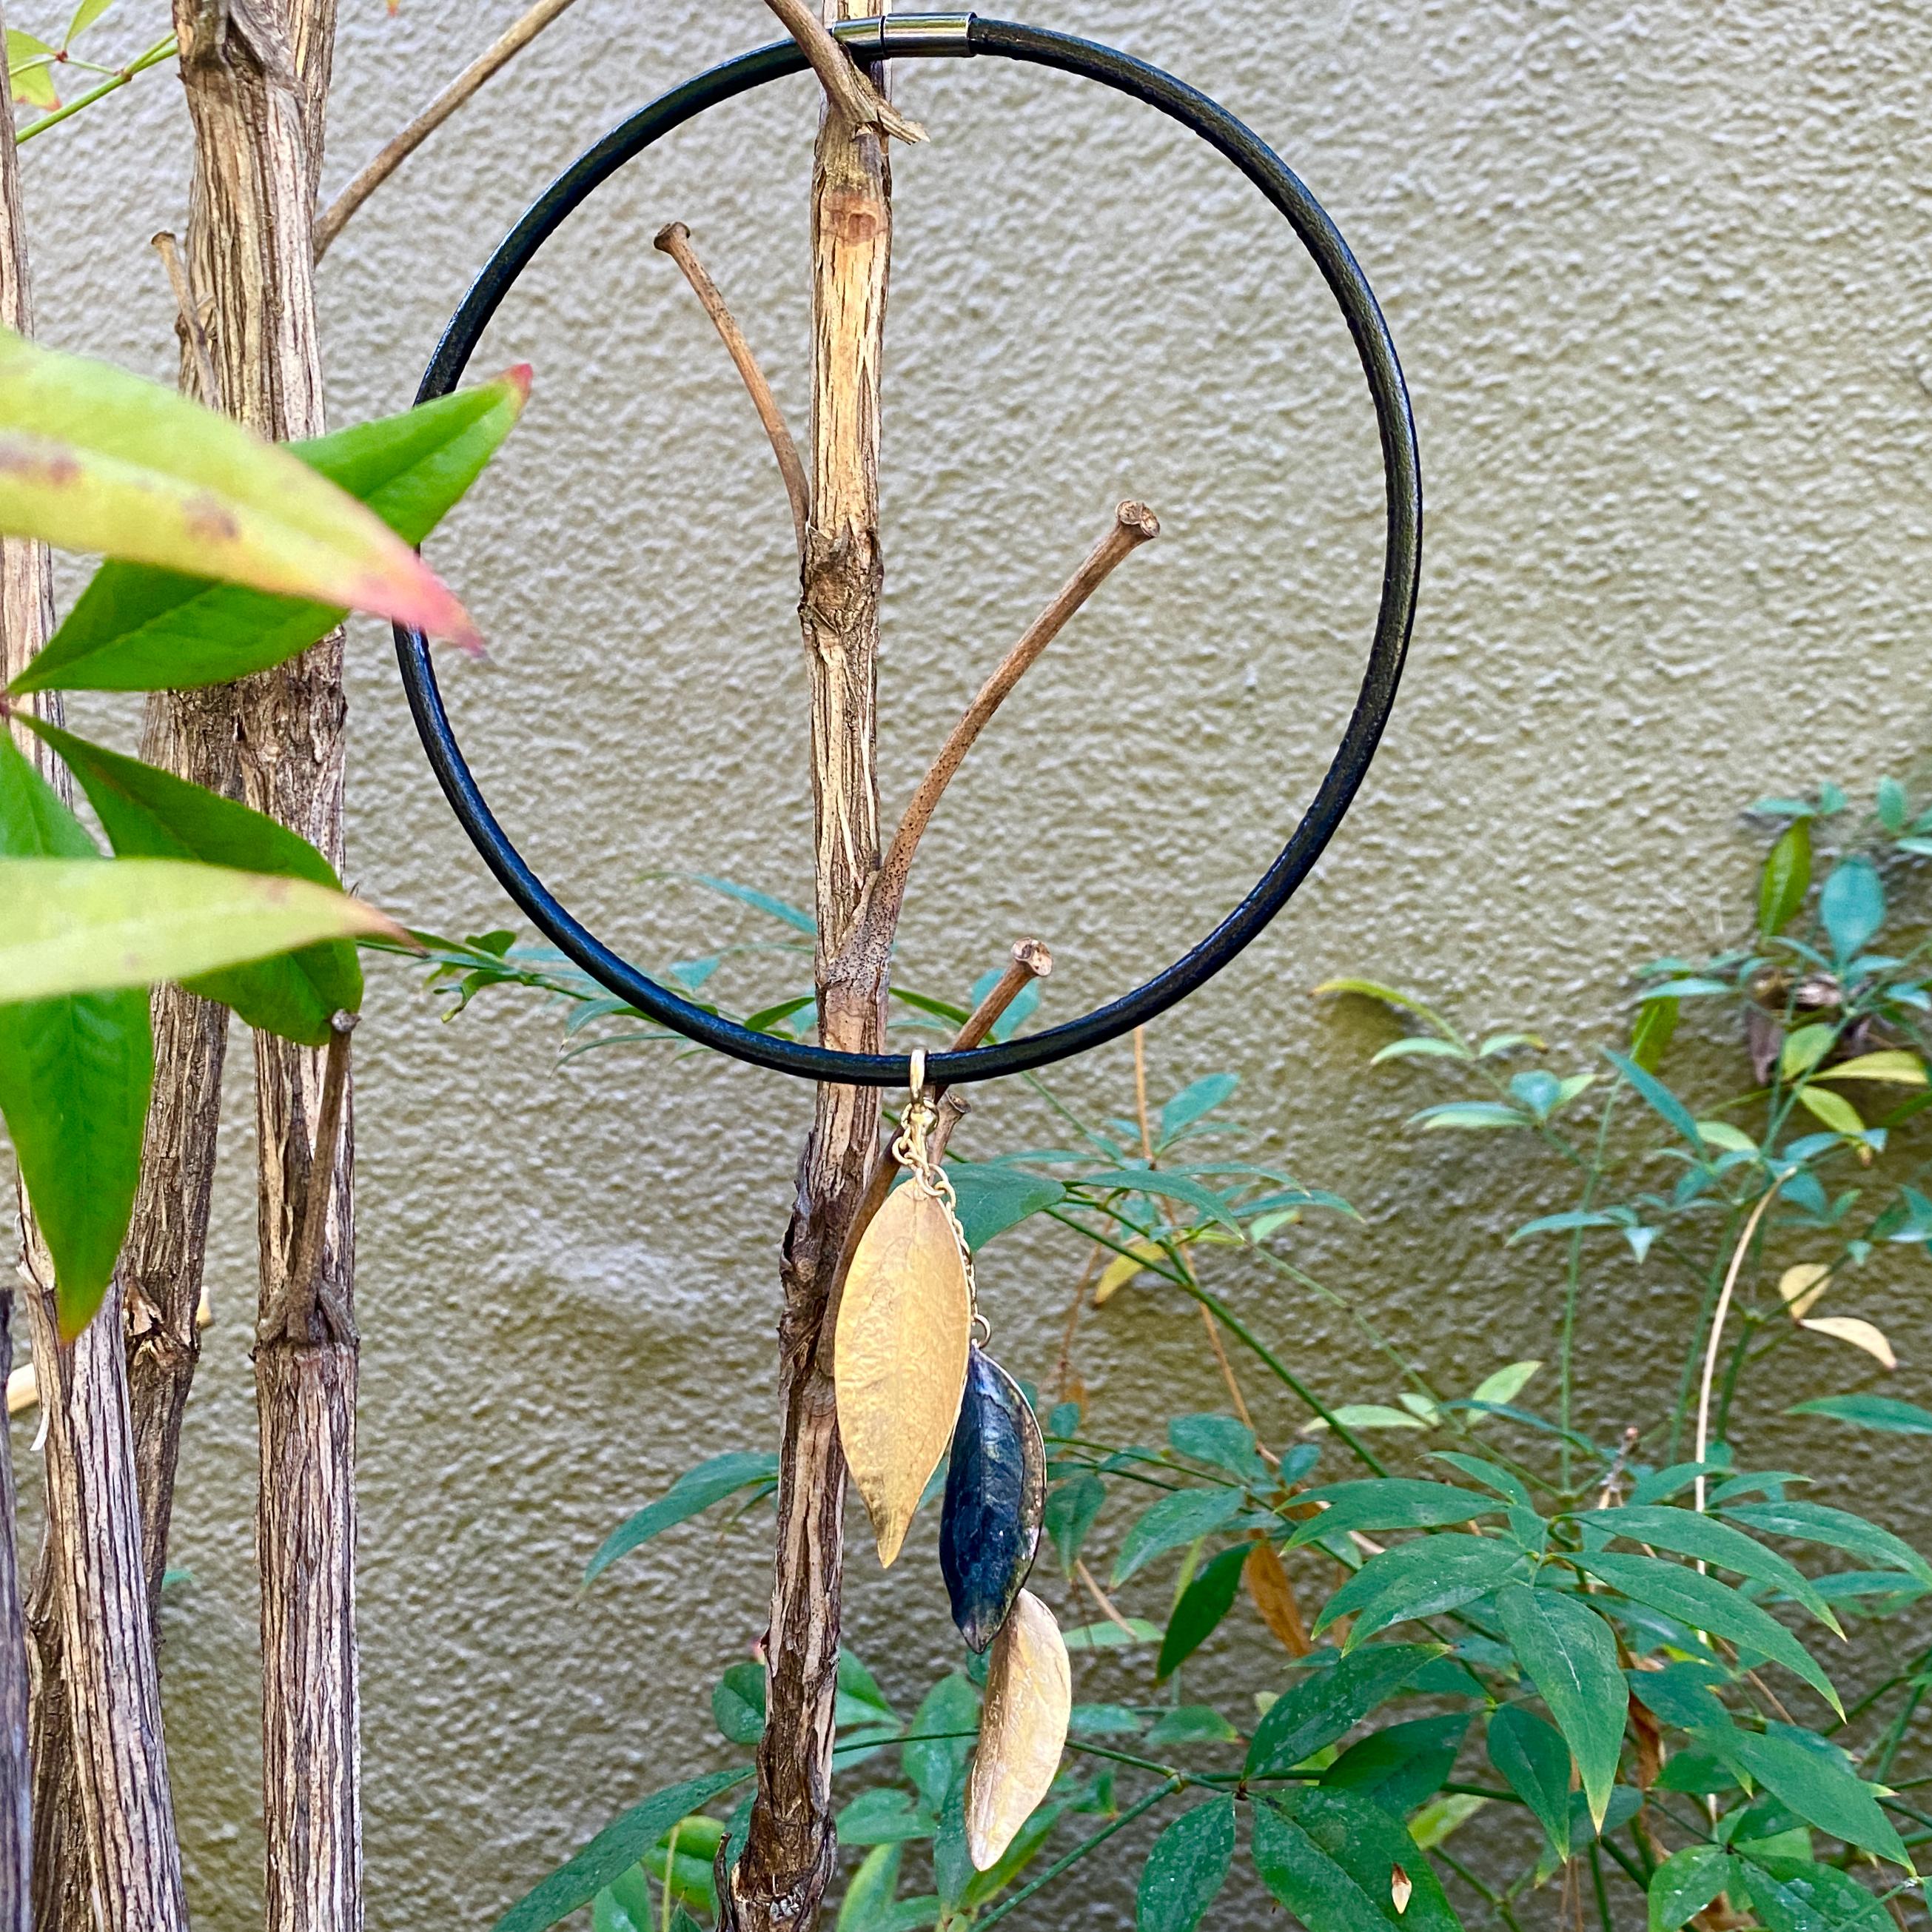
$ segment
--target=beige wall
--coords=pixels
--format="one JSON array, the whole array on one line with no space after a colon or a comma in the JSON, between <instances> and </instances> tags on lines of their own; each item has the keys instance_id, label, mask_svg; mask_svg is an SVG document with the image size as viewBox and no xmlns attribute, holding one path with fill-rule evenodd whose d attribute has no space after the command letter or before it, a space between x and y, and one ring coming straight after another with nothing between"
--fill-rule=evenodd
<instances>
[{"instance_id":1,"label":"beige wall","mask_svg":"<svg viewBox=\"0 0 1932 1932\"><path fill-rule=\"evenodd\" d=\"M1618 998L1628 963L1690 944L1737 904L1751 851L1736 808L1771 784L1904 770L1923 747L1932 14L1898 0L1042 0L1034 18L1115 42L1218 94L1326 202L1374 280L1415 393L1430 509L1417 644L1395 722L1361 806L1292 911L1222 980L1156 1030L1156 1089L1231 1066L1246 1081L1240 1111L1310 1180L1349 1193L1370 1216L1307 1252L1449 1377L1546 1347L1556 1290L1532 1252L1501 1252L1496 1235L1559 1204L1505 1172L1504 1150L1418 1144L1398 1125L1426 1083L1362 1072L1367 1020L1320 1013L1319 979L1364 969L1458 1002L1479 1023L1526 1020L1561 1041ZM1034 72L961 63L906 74L933 145L902 158L886 484L889 635L883 670L886 792L899 798L984 668L1130 490L1163 516L1156 550L1134 559L1030 680L946 804L915 882L902 953L909 981L955 994L1019 934L1054 946L1061 1016L1123 989L1204 929L1245 889L1307 799L1343 715L1365 642L1378 541L1376 466L1365 399L1340 329L1284 230L1226 166L1148 112ZM478 1925L615 1810L715 1750L704 1694L762 1628L758 1533L684 1532L581 1593L580 1565L611 1524L700 1454L770 1441L776 1247L808 1096L797 1084L695 1058L611 1052L552 1071L555 1024L506 998L450 1024L380 964L359 1038L364 1638L371 1927ZM756 425L674 272L647 238L668 218L694 230L795 416L802 412L804 203L812 95L795 81L717 114L628 170L542 259L492 332L478 368L538 368L529 417L508 454L433 548L493 644L488 668L448 670L476 767L532 860L597 923L653 964L701 951L742 920L653 868L719 872L796 896L809 874L805 741L783 502ZM704 6L585 0L364 210L322 276L334 410L341 420L402 405L465 280L538 187L624 110L768 31L754 0ZM232 1104L213 1270L219 1318L190 1412L178 1562L165 1620L170 1732L200 1923L239 1932L255 1916L249 1107ZM164 71L27 150L41 308L50 338L157 372L172 356L157 226L179 225L187 128ZM384 637L358 627L351 870L368 891L422 923L476 930L504 909L442 807L398 696ZM511 13L476 0L346 0L327 179L337 183ZM1108 1429L1133 1431L1152 1404L1212 1404L1192 1330L1153 1297L1123 1298L1088 1360ZM884 1579L854 1562L851 1621L892 1689L950 1654L930 1549ZM1014 1366L1048 1372L1074 1261L1064 1243L1018 1238L994 1252L983 1289ZM1225 1282L1257 1324L1336 1396L1388 1393L1351 1330L1324 1307L1232 1269ZM1653 1341L1667 1352L1682 1306L1594 1282L1600 1329L1591 1414L1622 1420ZM982 1151L1042 1133L1017 1095L988 1096L970 1142ZM1931 1394L1922 1300L1900 1299L1899 1394ZM1069 1091L1118 1110L1124 1049L1066 1077ZM1030 1922L1116 1922L1118 1876ZM116 51L160 32L155 0L124 0ZM16 24L46 28L62 8L19 0Z\"/></svg>"}]
</instances>

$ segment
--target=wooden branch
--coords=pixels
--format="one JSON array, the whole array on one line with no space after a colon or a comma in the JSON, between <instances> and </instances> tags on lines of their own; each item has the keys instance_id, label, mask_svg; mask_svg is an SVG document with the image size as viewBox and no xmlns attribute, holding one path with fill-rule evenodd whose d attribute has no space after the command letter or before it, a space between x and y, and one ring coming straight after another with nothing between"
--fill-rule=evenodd
<instances>
[{"instance_id":1,"label":"wooden branch","mask_svg":"<svg viewBox=\"0 0 1932 1932\"><path fill-rule=\"evenodd\" d=\"M810 519L810 484L802 460L769 384L736 320L692 246L688 226L675 221L661 229L654 239L654 247L670 256L682 272L711 320L742 380L773 450L790 501L798 548L802 558Z\"/></svg>"},{"instance_id":2,"label":"wooden branch","mask_svg":"<svg viewBox=\"0 0 1932 1932\"><path fill-rule=\"evenodd\" d=\"M286 1274L278 1298L258 1325L257 1346L278 1341L308 1341L319 1310L331 1330L342 1328L346 1312L332 1300L325 1269L326 1237L348 1084L350 1038L358 1016L344 1011L332 1016L315 1141L300 1188L298 1210Z\"/></svg>"},{"instance_id":3,"label":"wooden branch","mask_svg":"<svg viewBox=\"0 0 1932 1932\"><path fill-rule=\"evenodd\" d=\"M193 356L200 380L202 395L210 407L220 407L220 391L208 338L173 233L162 230L150 238L161 256L178 308L179 334L185 351Z\"/></svg>"},{"instance_id":4,"label":"wooden branch","mask_svg":"<svg viewBox=\"0 0 1932 1932\"><path fill-rule=\"evenodd\" d=\"M914 145L928 139L924 128L898 112L851 58L806 0L767 0L768 5L800 46L820 80L832 108L854 129L869 129Z\"/></svg>"},{"instance_id":5,"label":"wooden branch","mask_svg":"<svg viewBox=\"0 0 1932 1932\"><path fill-rule=\"evenodd\" d=\"M946 789L982 730L1030 666L1126 555L1159 534L1159 520L1145 505L1130 500L1118 505L1113 524L1082 565L991 674L950 735L909 802L881 865L866 910L867 939L870 944L890 944L916 850Z\"/></svg>"},{"instance_id":6,"label":"wooden branch","mask_svg":"<svg viewBox=\"0 0 1932 1932\"><path fill-rule=\"evenodd\" d=\"M313 258L319 261L344 227L372 194L434 131L446 121L508 62L572 4L572 0L536 0L536 3L455 79L365 164L315 222Z\"/></svg>"}]
</instances>

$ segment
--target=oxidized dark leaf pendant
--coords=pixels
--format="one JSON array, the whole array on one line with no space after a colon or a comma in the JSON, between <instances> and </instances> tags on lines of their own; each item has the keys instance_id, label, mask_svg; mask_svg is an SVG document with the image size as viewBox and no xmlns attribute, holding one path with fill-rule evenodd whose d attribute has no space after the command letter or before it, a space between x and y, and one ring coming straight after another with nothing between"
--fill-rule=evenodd
<instances>
[{"instance_id":1,"label":"oxidized dark leaf pendant","mask_svg":"<svg viewBox=\"0 0 1932 1932\"><path fill-rule=\"evenodd\" d=\"M1039 1424L1022 1392L1005 1370L975 1346L970 1352L964 1393L952 1440L940 1528L940 1556L956 1623L974 1652L985 1652L1004 1623L1033 1567L1043 1515L1046 1460Z\"/></svg>"}]
</instances>

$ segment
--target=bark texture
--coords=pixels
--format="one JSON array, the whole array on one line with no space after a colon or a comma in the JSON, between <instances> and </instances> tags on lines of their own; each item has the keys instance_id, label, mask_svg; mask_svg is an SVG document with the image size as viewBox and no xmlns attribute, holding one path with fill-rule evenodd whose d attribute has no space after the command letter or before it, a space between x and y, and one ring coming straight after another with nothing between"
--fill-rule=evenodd
<instances>
[{"instance_id":1,"label":"bark texture","mask_svg":"<svg viewBox=\"0 0 1932 1932\"><path fill-rule=\"evenodd\" d=\"M260 1312L256 1362L261 1442L257 1533L262 1588L266 1922L272 1932L357 1932L362 1922L358 1697L355 1622L356 1340L352 1324L352 1137L346 1117L334 1144L317 1148L322 1056L260 1034L255 1037L260 1168ZM190 274L207 315L224 408L277 440L314 435L324 424L314 284L314 213L335 16L331 0L176 0L175 16L197 156L188 239ZM198 754L218 760L224 730L240 796L308 838L338 866L341 860L344 714L339 632L287 664L236 686L196 717L185 705L175 712ZM290 1281L313 1162L330 1168L319 1281Z\"/></svg>"},{"instance_id":2,"label":"bark texture","mask_svg":"<svg viewBox=\"0 0 1932 1932\"><path fill-rule=\"evenodd\" d=\"M31 1796L10 1787L0 1816L6 1865L22 1868L21 1837L30 1837L32 1922L44 1932L92 1932L98 1924L170 1932L187 1925L140 1549L140 1514L122 1353L111 1315L96 1322L72 1349L59 1347L52 1294L52 1270L23 1193L20 1202L22 1268L45 1435L45 1531L25 1618L33 1640L30 1707L19 1711L10 1670L0 1700L0 1776L17 1777L22 1720L33 1768ZM45 547L10 541L0 545L0 679L12 676L45 642L53 624L51 567ZM10 106L0 116L0 320L24 333L32 329L31 292ZM13 1544L11 1462L4 1472L5 1556L0 1588L0 1640L11 1660L21 1615ZM64 794L67 777L36 739L26 746L42 770ZM5 1925L16 1924L17 1896L9 1894ZM56 703L40 700L42 715L56 715Z\"/></svg>"},{"instance_id":3,"label":"bark texture","mask_svg":"<svg viewBox=\"0 0 1932 1932\"><path fill-rule=\"evenodd\" d=\"M825 1044L874 1052L884 1034L884 962L874 954L854 960L846 944L878 866L879 812L875 750L879 596L884 575L878 502L880 376L891 242L890 169L879 136L828 108L817 141L812 187L813 325L812 512L802 548L800 615L810 694L815 817L820 1025ZM820 1085L783 1253L779 1369L783 1426L775 1576L769 1636L769 1722L759 1749L758 1792L748 1840L722 1906L724 1925L736 1932L788 1932L813 1925L836 1858L830 1793L841 1603L845 1473L830 1370L826 1307L850 1226L864 1193L878 1142L879 1098L874 1090ZM866 0L827 0L828 21L868 11Z\"/></svg>"}]
</instances>

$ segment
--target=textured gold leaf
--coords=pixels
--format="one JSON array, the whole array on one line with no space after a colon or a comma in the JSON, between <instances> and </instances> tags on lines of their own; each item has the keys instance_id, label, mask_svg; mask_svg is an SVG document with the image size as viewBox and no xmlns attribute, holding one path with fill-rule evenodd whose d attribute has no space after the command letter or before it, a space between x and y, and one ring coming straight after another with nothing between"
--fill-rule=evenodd
<instances>
[{"instance_id":1,"label":"textured gold leaf","mask_svg":"<svg viewBox=\"0 0 1932 1932\"><path fill-rule=\"evenodd\" d=\"M991 1648L981 1730L967 1789L965 1809L968 1852L975 1868L985 1871L996 1863L1048 1791L1060 1767L1071 1713L1070 1666L1065 1642L1049 1610L1037 1598L1023 1589Z\"/></svg>"},{"instance_id":2,"label":"textured gold leaf","mask_svg":"<svg viewBox=\"0 0 1932 1932\"><path fill-rule=\"evenodd\" d=\"M835 1334L834 1378L841 1437L848 1466L872 1517L882 1567L895 1561L928 1480L947 1449L958 1418L965 1379L971 1328L970 1298L963 1257L945 1207L912 1182L896 1188L872 1221L856 1250L844 1285Z\"/></svg>"}]
</instances>

